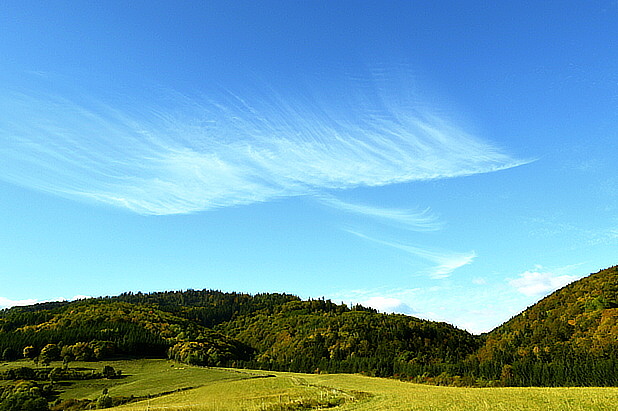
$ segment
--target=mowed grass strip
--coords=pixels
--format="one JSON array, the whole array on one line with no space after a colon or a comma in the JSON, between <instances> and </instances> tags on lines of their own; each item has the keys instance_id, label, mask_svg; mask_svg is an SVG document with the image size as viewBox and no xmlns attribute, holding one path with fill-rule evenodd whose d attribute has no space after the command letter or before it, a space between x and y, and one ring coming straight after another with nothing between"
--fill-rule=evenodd
<instances>
[{"instance_id":1,"label":"mowed grass strip","mask_svg":"<svg viewBox=\"0 0 618 411\"><path fill-rule=\"evenodd\" d=\"M331 408L333 405L354 399L345 393L331 388L308 385L296 376L274 376L276 377L229 381L217 381L198 388L171 394L115 408L122 411L152 410L165 410L236 411L240 410L255 411L270 411L296 409L317 409L323 407Z\"/></svg>"}]
</instances>

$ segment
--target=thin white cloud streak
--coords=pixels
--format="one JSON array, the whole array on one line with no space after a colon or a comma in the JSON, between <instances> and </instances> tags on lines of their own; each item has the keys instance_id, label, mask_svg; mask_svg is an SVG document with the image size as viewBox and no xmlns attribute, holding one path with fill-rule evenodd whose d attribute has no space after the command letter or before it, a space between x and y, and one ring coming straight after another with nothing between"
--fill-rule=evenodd
<instances>
[{"instance_id":1,"label":"thin white cloud streak","mask_svg":"<svg viewBox=\"0 0 618 411\"><path fill-rule=\"evenodd\" d=\"M38 302L36 299L13 300L4 297L0 297L0 309L9 308L9 307L18 306L23 306L35 304Z\"/></svg>"},{"instance_id":2,"label":"thin white cloud streak","mask_svg":"<svg viewBox=\"0 0 618 411\"><path fill-rule=\"evenodd\" d=\"M345 230L356 236L379 244L398 249L436 264L431 270L430 277L434 279L443 279L448 277L457 269L472 263L476 257L476 253L473 251L466 253L460 253L454 252L433 250L407 245L380 240L352 230Z\"/></svg>"},{"instance_id":3,"label":"thin white cloud streak","mask_svg":"<svg viewBox=\"0 0 618 411\"><path fill-rule=\"evenodd\" d=\"M48 300L27 299L19 300L14 300L4 297L0 297L0 309L3 309L18 306L25 306L32 305L40 303L48 302L71 301L79 300L83 299L90 298L89 296L81 295L77 295L70 299L60 298Z\"/></svg>"},{"instance_id":4,"label":"thin white cloud streak","mask_svg":"<svg viewBox=\"0 0 618 411\"><path fill-rule=\"evenodd\" d=\"M438 287L403 289L366 289L346 290L332 296L333 300L345 301L352 305L358 302L364 306L372 307L383 313L401 313L432 321L443 321L465 329L473 333L478 333L489 331L514 314L514 312L504 311L505 305L503 300L498 305L499 309L492 308L491 304L487 305L488 300L495 298L495 294L481 298L477 295L471 294L469 289L460 289L455 291L452 287ZM444 295L456 292L459 296L466 295L457 305L447 304Z\"/></svg>"},{"instance_id":5,"label":"thin white cloud streak","mask_svg":"<svg viewBox=\"0 0 618 411\"><path fill-rule=\"evenodd\" d=\"M168 96L158 104L117 103L113 106L38 94L4 93L0 98L0 178L11 183L72 198L90 199L128 209L141 214L177 214L272 200L277 198L320 193L327 189L342 189L463 176L500 170L523 164L449 123L446 119L393 104L383 105L388 96L343 104L332 110L328 103L303 103L300 99L278 97L262 92L242 98L223 92L210 99L190 99L180 96Z\"/></svg>"},{"instance_id":6,"label":"thin white cloud streak","mask_svg":"<svg viewBox=\"0 0 618 411\"><path fill-rule=\"evenodd\" d=\"M402 209L379 207L351 203L342 201L332 196L320 196L319 201L323 204L342 211L388 222L415 231L436 231L442 229L444 225L429 209L418 211L414 211Z\"/></svg>"}]
</instances>

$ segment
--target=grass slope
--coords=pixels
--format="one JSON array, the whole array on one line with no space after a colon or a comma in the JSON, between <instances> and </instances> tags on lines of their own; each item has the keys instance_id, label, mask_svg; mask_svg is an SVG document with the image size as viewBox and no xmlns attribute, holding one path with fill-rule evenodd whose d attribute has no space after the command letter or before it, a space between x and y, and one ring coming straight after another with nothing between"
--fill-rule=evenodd
<instances>
[{"instance_id":1,"label":"grass slope","mask_svg":"<svg viewBox=\"0 0 618 411\"><path fill-rule=\"evenodd\" d=\"M394 410L542 410L613 410L618 408L618 389L614 388L467 388L420 385L393 380L351 375L306 376L308 382L343 390L362 390L373 395L366 400L355 403L350 403L336 409L345 410Z\"/></svg>"},{"instance_id":2,"label":"grass slope","mask_svg":"<svg viewBox=\"0 0 618 411\"><path fill-rule=\"evenodd\" d=\"M93 399L99 396L104 388L108 388L110 396L154 396L161 393L197 387L215 382L240 380L263 375L259 373L240 372L233 370L192 367L166 360L158 359L142 360L106 361L100 364L110 365L117 369L122 370L124 377L119 379L107 380L95 380L75 382L62 394L60 398L86 398ZM71 367L93 367L93 363L77 363L71 363Z\"/></svg>"},{"instance_id":3,"label":"grass slope","mask_svg":"<svg viewBox=\"0 0 618 411\"><path fill-rule=\"evenodd\" d=\"M141 359L98 362L71 362L70 367L100 371L107 364L122 372L122 378L114 379L100 379L77 381L61 381L55 385L60 392L60 399L95 399L107 388L110 396L155 396L165 392L188 389L223 381L227 382L265 376L260 372L246 372L239 370L217 369L187 366L163 359ZM10 368L15 368L23 366L34 367L33 362L21 360L0 365L0 371ZM61 362L52 362L51 367L62 366ZM0 384L8 382L0 380Z\"/></svg>"}]
</instances>

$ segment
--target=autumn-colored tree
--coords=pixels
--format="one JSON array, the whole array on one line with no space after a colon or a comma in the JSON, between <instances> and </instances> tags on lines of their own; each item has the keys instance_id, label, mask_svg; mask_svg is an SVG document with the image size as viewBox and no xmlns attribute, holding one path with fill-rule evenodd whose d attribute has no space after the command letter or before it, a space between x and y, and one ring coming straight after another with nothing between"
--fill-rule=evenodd
<instances>
[{"instance_id":1,"label":"autumn-colored tree","mask_svg":"<svg viewBox=\"0 0 618 411\"><path fill-rule=\"evenodd\" d=\"M44 346L39 355L40 362L44 365L49 365L53 361L60 359L60 348L55 344L48 344Z\"/></svg>"},{"instance_id":2,"label":"autumn-colored tree","mask_svg":"<svg viewBox=\"0 0 618 411\"><path fill-rule=\"evenodd\" d=\"M37 351L34 346L27 346L23 348L23 354L24 358L29 358L27 359L34 360L37 356Z\"/></svg>"}]
</instances>

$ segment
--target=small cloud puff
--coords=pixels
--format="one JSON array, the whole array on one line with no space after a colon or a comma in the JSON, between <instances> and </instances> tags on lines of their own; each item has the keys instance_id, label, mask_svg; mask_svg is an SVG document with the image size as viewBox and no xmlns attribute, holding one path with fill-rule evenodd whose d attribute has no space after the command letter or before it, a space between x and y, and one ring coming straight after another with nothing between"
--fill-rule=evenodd
<instances>
[{"instance_id":1,"label":"small cloud puff","mask_svg":"<svg viewBox=\"0 0 618 411\"><path fill-rule=\"evenodd\" d=\"M550 271L544 271L542 266L536 266L534 270L527 271L519 275L518 278L509 280L508 283L519 292L527 296L541 296L550 293L578 279L579 277L570 275L562 274Z\"/></svg>"},{"instance_id":2,"label":"small cloud puff","mask_svg":"<svg viewBox=\"0 0 618 411\"><path fill-rule=\"evenodd\" d=\"M401 314L412 315L416 314L416 311L407 304L398 298L378 296L374 296L362 302L361 305L369 307L374 308L381 312L388 313L397 313Z\"/></svg>"},{"instance_id":3,"label":"small cloud puff","mask_svg":"<svg viewBox=\"0 0 618 411\"><path fill-rule=\"evenodd\" d=\"M9 308L9 307L18 306L25 306L35 304L39 302L38 300L34 299L13 300L8 298L2 297L0 297L0 309Z\"/></svg>"}]
</instances>

